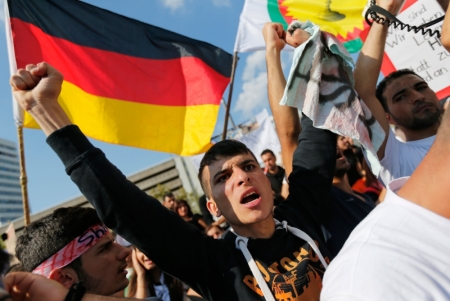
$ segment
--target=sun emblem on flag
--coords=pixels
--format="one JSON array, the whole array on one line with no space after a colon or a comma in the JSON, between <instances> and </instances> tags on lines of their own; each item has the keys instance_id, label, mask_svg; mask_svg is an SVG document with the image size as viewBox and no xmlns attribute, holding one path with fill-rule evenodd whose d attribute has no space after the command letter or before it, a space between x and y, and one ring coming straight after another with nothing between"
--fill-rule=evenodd
<instances>
[{"instance_id":1,"label":"sun emblem on flag","mask_svg":"<svg viewBox=\"0 0 450 301\"><path fill-rule=\"evenodd\" d=\"M357 38L361 32L365 27L365 22L362 13L367 0L268 0L269 13L273 21L282 23L286 26L294 20L304 21L308 20L320 26L321 30L331 33L343 42Z\"/></svg>"}]
</instances>

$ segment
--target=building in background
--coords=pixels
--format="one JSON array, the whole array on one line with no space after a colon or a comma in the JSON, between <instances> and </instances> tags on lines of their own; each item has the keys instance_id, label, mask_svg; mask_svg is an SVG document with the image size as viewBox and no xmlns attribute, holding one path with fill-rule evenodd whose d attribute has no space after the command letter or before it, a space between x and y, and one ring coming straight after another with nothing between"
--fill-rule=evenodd
<instances>
[{"instance_id":1,"label":"building in background","mask_svg":"<svg viewBox=\"0 0 450 301\"><path fill-rule=\"evenodd\" d=\"M138 172L128 177L128 179L139 187L143 191L156 197L161 194L161 190L166 191L170 191L174 193L176 197L183 195L189 195L193 197L193 202L189 202L193 211L200 212L198 205L198 199L203 193L200 183L197 176L197 171L189 157L184 157L174 156L173 158ZM85 197L83 195L56 205L40 212L30 214L30 221L32 222L40 219L54 211L56 208L73 206L92 207ZM14 229L19 237L24 229L24 223L22 211L15 217L21 217L13 221ZM19 200L18 203L21 207L21 201L20 186L17 185L18 197L13 198ZM6 231L8 226L6 223L0 226L0 235ZM19 182L19 175L18 171L12 174L17 177L15 184ZM7 173L0 170L0 176ZM17 161L16 158L11 157L11 161ZM18 170L18 166L13 168ZM1 187L0 191L3 191L3 187ZM14 151L10 150L11 154Z\"/></svg>"},{"instance_id":2,"label":"building in background","mask_svg":"<svg viewBox=\"0 0 450 301\"><path fill-rule=\"evenodd\" d=\"M22 197L20 183L20 170L16 143L0 138L0 226L8 222L23 216Z\"/></svg>"}]
</instances>

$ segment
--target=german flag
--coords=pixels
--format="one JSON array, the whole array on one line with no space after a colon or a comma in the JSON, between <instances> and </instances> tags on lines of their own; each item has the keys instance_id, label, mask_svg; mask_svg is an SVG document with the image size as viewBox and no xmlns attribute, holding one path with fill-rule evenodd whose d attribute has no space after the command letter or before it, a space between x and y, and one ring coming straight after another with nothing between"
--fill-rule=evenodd
<instances>
[{"instance_id":1,"label":"german flag","mask_svg":"<svg viewBox=\"0 0 450 301\"><path fill-rule=\"evenodd\" d=\"M72 0L7 0L16 66L22 68L31 63L46 61L63 73L64 81L59 101L73 122L77 124L86 135L102 141L183 155L192 155L206 151L209 147L223 93L228 83L231 72L232 56L221 49L210 44L193 39L107 11L80 1ZM38 128L37 123L26 113L23 122L23 127Z\"/></svg>"}]
</instances>

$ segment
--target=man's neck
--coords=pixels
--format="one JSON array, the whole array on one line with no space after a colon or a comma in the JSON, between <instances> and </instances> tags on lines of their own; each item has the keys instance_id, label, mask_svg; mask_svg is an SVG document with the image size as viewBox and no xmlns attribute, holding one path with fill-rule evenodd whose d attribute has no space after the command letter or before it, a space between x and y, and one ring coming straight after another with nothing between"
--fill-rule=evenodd
<instances>
[{"instance_id":1,"label":"man's neck","mask_svg":"<svg viewBox=\"0 0 450 301\"><path fill-rule=\"evenodd\" d=\"M405 138L407 142L420 140L423 139L436 135L437 131L439 127L439 123L437 123L433 125L424 129L418 130L414 130L401 127L399 127L403 132L405 136Z\"/></svg>"},{"instance_id":2,"label":"man's neck","mask_svg":"<svg viewBox=\"0 0 450 301\"><path fill-rule=\"evenodd\" d=\"M230 225L236 234L244 237L253 238L257 238L266 239L271 237L275 231L275 223L272 213L264 220L253 224L241 225Z\"/></svg>"},{"instance_id":3,"label":"man's neck","mask_svg":"<svg viewBox=\"0 0 450 301\"><path fill-rule=\"evenodd\" d=\"M279 168L276 164L273 170L270 170L269 168L268 173L273 174L277 174L279 172Z\"/></svg>"}]
</instances>

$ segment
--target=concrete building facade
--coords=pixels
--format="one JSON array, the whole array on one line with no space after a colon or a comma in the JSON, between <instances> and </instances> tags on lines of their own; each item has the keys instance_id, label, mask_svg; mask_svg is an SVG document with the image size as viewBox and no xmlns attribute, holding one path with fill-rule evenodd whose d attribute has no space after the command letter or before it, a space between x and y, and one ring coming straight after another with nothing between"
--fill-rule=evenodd
<instances>
[{"instance_id":1,"label":"concrete building facade","mask_svg":"<svg viewBox=\"0 0 450 301\"><path fill-rule=\"evenodd\" d=\"M127 178L134 183L143 191L149 194L159 185L162 185L177 195L183 188L188 193L193 193L199 196L203 194L200 183L197 176L197 172L190 158L184 157L176 157L138 172ZM56 208L73 206L92 207L85 197L82 195L68 201L61 203L41 212L30 214L30 222L38 220L54 211ZM24 225L23 214L19 214L20 218L13 221L12 220L17 236L21 235ZM0 225L0 234L5 233L8 224ZM20 185L19 190L20 193Z\"/></svg>"}]
</instances>

